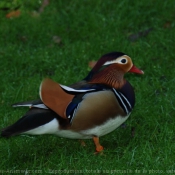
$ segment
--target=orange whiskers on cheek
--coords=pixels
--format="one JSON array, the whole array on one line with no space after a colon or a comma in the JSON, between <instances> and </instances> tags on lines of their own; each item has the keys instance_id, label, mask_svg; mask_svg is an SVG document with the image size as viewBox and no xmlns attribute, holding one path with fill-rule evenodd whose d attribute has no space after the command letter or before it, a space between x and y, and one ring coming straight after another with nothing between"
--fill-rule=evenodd
<instances>
[{"instance_id":1,"label":"orange whiskers on cheek","mask_svg":"<svg viewBox=\"0 0 175 175\"><path fill-rule=\"evenodd\" d=\"M124 74L124 71L117 66L116 64L113 64L99 72L93 76L91 80L88 82L91 83L104 84L114 88L116 89L121 88L124 84L125 82L123 78Z\"/></svg>"}]
</instances>

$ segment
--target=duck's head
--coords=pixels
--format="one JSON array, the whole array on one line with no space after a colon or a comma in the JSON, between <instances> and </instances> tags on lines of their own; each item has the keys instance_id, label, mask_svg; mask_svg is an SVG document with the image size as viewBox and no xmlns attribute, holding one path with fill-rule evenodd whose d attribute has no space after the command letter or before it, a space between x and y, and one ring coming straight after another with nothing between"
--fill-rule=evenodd
<instances>
[{"instance_id":1,"label":"duck's head","mask_svg":"<svg viewBox=\"0 0 175 175\"><path fill-rule=\"evenodd\" d=\"M124 78L123 78L125 73L130 72L136 73L139 74L144 74L144 72L136 67L133 63L130 57L125 54L121 52L113 52L104 55L98 60L96 64L85 79L86 80L90 83L98 83L107 85L117 89L122 87L123 86L125 82Z\"/></svg>"}]
</instances>

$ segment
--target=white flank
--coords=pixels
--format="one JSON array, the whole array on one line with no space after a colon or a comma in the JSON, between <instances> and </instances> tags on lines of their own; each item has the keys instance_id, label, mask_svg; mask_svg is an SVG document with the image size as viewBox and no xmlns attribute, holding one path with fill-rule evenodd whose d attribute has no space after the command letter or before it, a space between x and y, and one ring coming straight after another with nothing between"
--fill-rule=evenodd
<instances>
[{"instance_id":1,"label":"white flank","mask_svg":"<svg viewBox=\"0 0 175 175\"><path fill-rule=\"evenodd\" d=\"M79 132L75 132L70 130L62 130L59 125L57 119L54 119L50 122L44 125L40 126L36 128L23 133L24 134L38 135L45 134L54 134L58 136L73 139L89 139L93 137L94 135L99 136L99 137L107 134L111 132L117 128L128 119L129 115L125 117L119 116L113 119L111 119L107 121L101 125L91 129L85 130Z\"/></svg>"},{"instance_id":2,"label":"white flank","mask_svg":"<svg viewBox=\"0 0 175 175\"><path fill-rule=\"evenodd\" d=\"M43 134L55 134L56 131L57 133L59 126L57 119L53 119L53 120L46 124L38 127L34 129L24 132L24 134L38 135Z\"/></svg>"},{"instance_id":3,"label":"white flank","mask_svg":"<svg viewBox=\"0 0 175 175\"><path fill-rule=\"evenodd\" d=\"M60 129L57 119L53 119L53 120L46 124L38 127L34 129L27 131L21 134L37 135L48 134L54 134L61 137L69 138L73 139L86 138L93 138L90 136L84 136L83 134L71 131L72 130L60 130Z\"/></svg>"},{"instance_id":4,"label":"white flank","mask_svg":"<svg viewBox=\"0 0 175 175\"><path fill-rule=\"evenodd\" d=\"M113 119L111 119L102 124L103 125L97 126L94 128L83 131L82 133L86 135L94 135L99 136L99 137L107 134L111 132L117 128L123 123L127 120L130 114L129 115L125 117L119 116Z\"/></svg>"},{"instance_id":5,"label":"white flank","mask_svg":"<svg viewBox=\"0 0 175 175\"><path fill-rule=\"evenodd\" d=\"M79 132L75 132L70 130L58 130L56 133L57 136L66 138L75 139L89 139L93 137L90 135L91 136L87 135L81 134L81 132L77 133Z\"/></svg>"},{"instance_id":6,"label":"white flank","mask_svg":"<svg viewBox=\"0 0 175 175\"><path fill-rule=\"evenodd\" d=\"M56 136L57 135L61 137L69 138L74 139L89 139L93 137L94 135L99 136L99 137L107 134L111 132L117 128L128 119L129 115L125 117L119 116L113 119L111 119L107 121L101 125L94 128L82 131L79 132L79 133L71 131L72 130L59 130L56 132Z\"/></svg>"}]
</instances>

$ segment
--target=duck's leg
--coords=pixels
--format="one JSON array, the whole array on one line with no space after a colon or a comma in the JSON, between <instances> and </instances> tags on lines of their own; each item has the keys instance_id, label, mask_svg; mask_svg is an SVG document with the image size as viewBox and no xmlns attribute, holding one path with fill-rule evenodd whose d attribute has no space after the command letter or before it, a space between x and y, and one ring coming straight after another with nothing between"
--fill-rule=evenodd
<instances>
[{"instance_id":1,"label":"duck's leg","mask_svg":"<svg viewBox=\"0 0 175 175\"><path fill-rule=\"evenodd\" d=\"M99 141L99 137L95 136L93 138L94 143L96 147L96 153L98 153L102 152L104 148L102 148L104 147L100 145Z\"/></svg>"}]
</instances>

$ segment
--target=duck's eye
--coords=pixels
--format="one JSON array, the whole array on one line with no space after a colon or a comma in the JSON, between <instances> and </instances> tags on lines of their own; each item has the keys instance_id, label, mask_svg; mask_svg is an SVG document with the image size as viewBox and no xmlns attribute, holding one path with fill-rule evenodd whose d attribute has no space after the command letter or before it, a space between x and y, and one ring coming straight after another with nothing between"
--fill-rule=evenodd
<instances>
[{"instance_id":1,"label":"duck's eye","mask_svg":"<svg viewBox=\"0 0 175 175\"><path fill-rule=\"evenodd\" d=\"M123 64L127 62L126 59L122 59L121 62L122 64L123 62Z\"/></svg>"},{"instance_id":2,"label":"duck's eye","mask_svg":"<svg viewBox=\"0 0 175 175\"><path fill-rule=\"evenodd\" d=\"M126 55L123 56L118 58L116 58L113 62L113 63L124 64L124 65L127 64L128 64L128 63L130 59L131 58Z\"/></svg>"}]
</instances>

